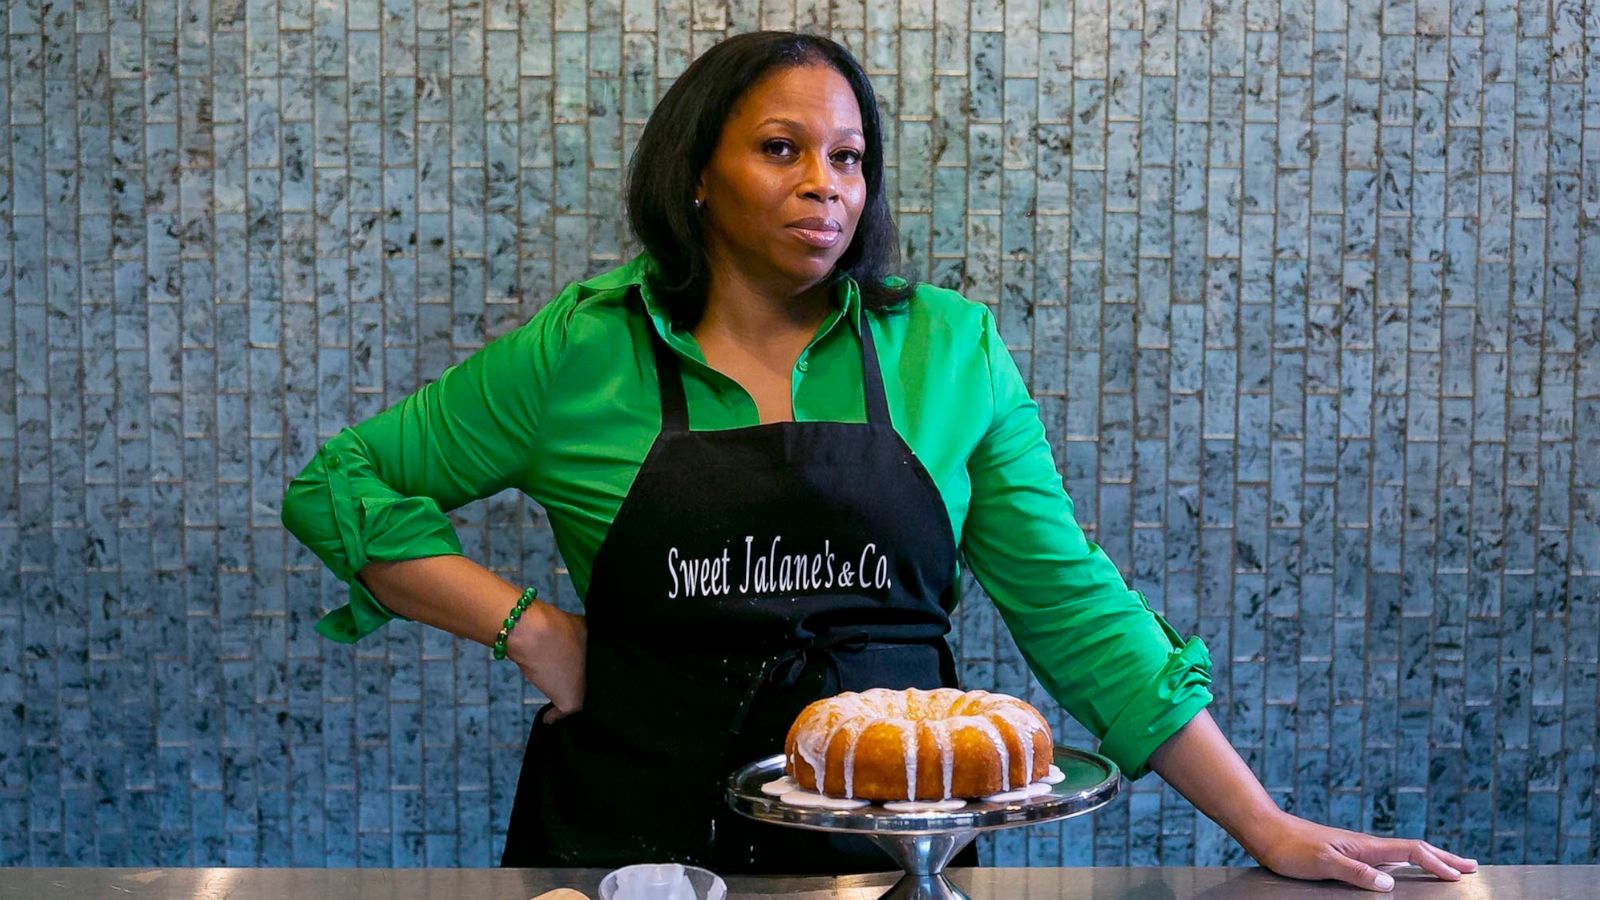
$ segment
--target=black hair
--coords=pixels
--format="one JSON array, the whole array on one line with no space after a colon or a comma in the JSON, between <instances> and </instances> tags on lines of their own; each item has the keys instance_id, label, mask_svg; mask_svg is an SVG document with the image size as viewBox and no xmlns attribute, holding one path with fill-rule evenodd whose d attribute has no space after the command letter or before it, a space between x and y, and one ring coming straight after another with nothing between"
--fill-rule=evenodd
<instances>
[{"instance_id":1,"label":"black hair","mask_svg":"<svg viewBox=\"0 0 1600 900\"><path fill-rule=\"evenodd\" d=\"M885 193L882 136L878 106L869 78L848 49L823 36L791 32L763 31L741 34L719 42L693 61L663 96L645 126L629 164L627 204L630 229L656 264L646 277L652 293L663 301L677 324L694 324L701 315L710 281L710 266L702 221L693 204L699 174L710 161L732 109L752 85L773 71L813 64L829 65L848 81L860 108L865 149L861 162L867 196L853 239L834 267L833 280L847 274L856 280L865 309L884 310L905 303L914 289L904 278L884 281L899 258L898 234Z\"/></svg>"}]
</instances>

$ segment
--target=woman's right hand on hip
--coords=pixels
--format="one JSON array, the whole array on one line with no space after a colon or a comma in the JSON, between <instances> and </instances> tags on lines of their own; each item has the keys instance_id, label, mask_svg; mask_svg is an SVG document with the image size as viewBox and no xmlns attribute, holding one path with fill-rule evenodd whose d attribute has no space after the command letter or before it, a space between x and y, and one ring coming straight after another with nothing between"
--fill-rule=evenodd
<instances>
[{"instance_id":1,"label":"woman's right hand on hip","mask_svg":"<svg viewBox=\"0 0 1600 900\"><path fill-rule=\"evenodd\" d=\"M545 715L545 722L553 722L582 708L584 696L587 629L585 616L567 613L544 601L533 601L507 640L507 657L518 665L525 678L549 698L554 706Z\"/></svg>"}]
</instances>

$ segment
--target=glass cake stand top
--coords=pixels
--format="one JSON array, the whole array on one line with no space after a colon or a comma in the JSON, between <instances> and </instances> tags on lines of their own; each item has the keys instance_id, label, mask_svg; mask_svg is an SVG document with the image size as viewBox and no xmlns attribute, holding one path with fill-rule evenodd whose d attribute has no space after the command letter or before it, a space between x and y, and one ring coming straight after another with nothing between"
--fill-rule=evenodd
<instances>
[{"instance_id":1,"label":"glass cake stand top","mask_svg":"<svg viewBox=\"0 0 1600 900\"><path fill-rule=\"evenodd\" d=\"M761 792L761 786L785 774L782 754L761 759L737 770L727 781L726 800L734 810L756 820L805 829L860 834L870 837L907 873L882 897L894 899L923 898L930 900L965 897L942 874L945 865L981 831L1060 820L1092 811L1111 801L1120 789L1120 773L1116 765L1098 754L1057 746L1052 759L1065 777L1046 794L1008 802L971 801L960 810L945 812L893 812L877 804L846 810L796 806Z\"/></svg>"}]
</instances>

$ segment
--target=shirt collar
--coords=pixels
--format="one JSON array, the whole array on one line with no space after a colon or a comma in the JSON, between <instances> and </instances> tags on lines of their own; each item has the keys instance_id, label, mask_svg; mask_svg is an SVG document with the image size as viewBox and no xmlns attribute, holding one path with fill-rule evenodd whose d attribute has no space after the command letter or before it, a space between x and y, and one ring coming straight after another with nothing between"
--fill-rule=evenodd
<instances>
[{"instance_id":1,"label":"shirt collar","mask_svg":"<svg viewBox=\"0 0 1600 900\"><path fill-rule=\"evenodd\" d=\"M655 264L647 252L642 252L622 268L626 282L637 287L653 326L668 344L691 358L704 363L704 358L692 336L691 329L673 324L670 313L664 304L652 294L648 282L648 276ZM850 275L841 273L836 280L832 294L833 310L818 331L812 343L820 341L830 333L841 318L847 318L858 335L862 326L859 285Z\"/></svg>"}]
</instances>

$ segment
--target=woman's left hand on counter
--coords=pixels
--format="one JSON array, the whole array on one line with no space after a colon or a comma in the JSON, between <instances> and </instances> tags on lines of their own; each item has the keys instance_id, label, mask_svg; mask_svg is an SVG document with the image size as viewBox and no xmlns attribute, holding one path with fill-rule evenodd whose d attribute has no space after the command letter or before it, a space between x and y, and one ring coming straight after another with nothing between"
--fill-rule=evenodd
<instances>
[{"instance_id":1,"label":"woman's left hand on counter","mask_svg":"<svg viewBox=\"0 0 1600 900\"><path fill-rule=\"evenodd\" d=\"M1477 862L1450 853L1420 840L1378 837L1322 825L1287 813L1279 813L1258 829L1263 838L1246 848L1259 863L1280 875L1301 879L1334 879L1375 891L1391 891L1394 885L1393 877L1375 867L1387 864L1412 864L1446 881L1458 881L1463 873L1476 872Z\"/></svg>"},{"instance_id":2,"label":"woman's left hand on counter","mask_svg":"<svg viewBox=\"0 0 1600 900\"><path fill-rule=\"evenodd\" d=\"M1197 808L1224 828L1258 863L1282 876L1303 879L1334 879L1375 891L1391 891L1395 880L1375 866L1410 863L1451 882L1477 869L1476 861L1454 855L1419 840L1373 836L1317 824L1281 810L1227 740L1207 711L1203 710L1163 743L1150 757L1150 766Z\"/></svg>"}]
</instances>

